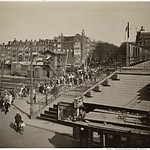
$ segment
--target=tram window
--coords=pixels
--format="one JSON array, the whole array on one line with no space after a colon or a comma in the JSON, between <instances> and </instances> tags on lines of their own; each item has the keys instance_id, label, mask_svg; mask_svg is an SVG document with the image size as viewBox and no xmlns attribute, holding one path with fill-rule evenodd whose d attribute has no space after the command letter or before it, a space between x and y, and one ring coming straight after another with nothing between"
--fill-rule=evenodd
<instances>
[{"instance_id":1,"label":"tram window","mask_svg":"<svg viewBox=\"0 0 150 150\"><path fill-rule=\"evenodd\" d=\"M112 139L113 137L113 135L108 134L108 138Z\"/></svg>"},{"instance_id":2,"label":"tram window","mask_svg":"<svg viewBox=\"0 0 150 150\"><path fill-rule=\"evenodd\" d=\"M98 144L101 140L100 134L98 132L94 132L93 130L93 142L98 142Z\"/></svg>"},{"instance_id":3,"label":"tram window","mask_svg":"<svg viewBox=\"0 0 150 150\"><path fill-rule=\"evenodd\" d=\"M127 141L127 137L121 137L121 141Z\"/></svg>"}]
</instances>

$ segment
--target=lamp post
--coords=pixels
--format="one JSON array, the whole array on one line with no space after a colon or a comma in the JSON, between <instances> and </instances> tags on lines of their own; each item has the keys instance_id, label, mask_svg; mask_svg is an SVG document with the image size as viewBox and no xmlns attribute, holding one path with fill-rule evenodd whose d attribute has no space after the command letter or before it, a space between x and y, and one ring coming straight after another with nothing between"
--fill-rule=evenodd
<instances>
[{"instance_id":1,"label":"lamp post","mask_svg":"<svg viewBox=\"0 0 150 150\"><path fill-rule=\"evenodd\" d=\"M30 56L31 62L30 66L31 74L31 85L30 98L30 117L32 120L33 112L34 112L33 109L33 44L31 41L30 46Z\"/></svg>"}]
</instances>

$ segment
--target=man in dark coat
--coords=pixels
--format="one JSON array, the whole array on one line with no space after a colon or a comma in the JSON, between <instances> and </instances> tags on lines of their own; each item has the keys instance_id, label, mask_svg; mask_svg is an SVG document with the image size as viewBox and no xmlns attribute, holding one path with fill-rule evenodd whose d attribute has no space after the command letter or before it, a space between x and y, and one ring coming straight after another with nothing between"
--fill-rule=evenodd
<instances>
[{"instance_id":1,"label":"man in dark coat","mask_svg":"<svg viewBox=\"0 0 150 150\"><path fill-rule=\"evenodd\" d=\"M9 112L9 110L10 104L6 101L4 105L5 110L5 114L6 116L7 112Z\"/></svg>"},{"instance_id":2,"label":"man in dark coat","mask_svg":"<svg viewBox=\"0 0 150 150\"><path fill-rule=\"evenodd\" d=\"M17 126L17 132L19 128L19 123L20 123L22 119L21 115L17 112L14 119L15 119L15 122Z\"/></svg>"}]
</instances>

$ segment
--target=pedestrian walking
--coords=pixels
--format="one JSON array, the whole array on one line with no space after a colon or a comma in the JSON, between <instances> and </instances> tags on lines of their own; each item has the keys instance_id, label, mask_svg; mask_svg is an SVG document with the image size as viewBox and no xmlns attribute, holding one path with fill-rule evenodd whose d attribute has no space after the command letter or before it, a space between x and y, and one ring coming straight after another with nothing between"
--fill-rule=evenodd
<instances>
[{"instance_id":1,"label":"pedestrian walking","mask_svg":"<svg viewBox=\"0 0 150 150\"><path fill-rule=\"evenodd\" d=\"M11 106L13 99L11 93L9 93L8 102L10 105Z\"/></svg>"},{"instance_id":2,"label":"pedestrian walking","mask_svg":"<svg viewBox=\"0 0 150 150\"><path fill-rule=\"evenodd\" d=\"M15 119L16 129L17 133L19 131L20 125L19 127L21 120L22 122L22 118L21 115L17 112L14 118Z\"/></svg>"},{"instance_id":3,"label":"pedestrian walking","mask_svg":"<svg viewBox=\"0 0 150 150\"><path fill-rule=\"evenodd\" d=\"M10 111L9 110L10 104L6 101L4 104L5 115L8 114L6 113Z\"/></svg>"},{"instance_id":4,"label":"pedestrian walking","mask_svg":"<svg viewBox=\"0 0 150 150\"><path fill-rule=\"evenodd\" d=\"M15 88L13 88L10 92L10 93L12 96L12 102L10 103L13 103L15 99Z\"/></svg>"},{"instance_id":5,"label":"pedestrian walking","mask_svg":"<svg viewBox=\"0 0 150 150\"><path fill-rule=\"evenodd\" d=\"M36 103L36 92L34 88L33 90L33 99L35 105Z\"/></svg>"},{"instance_id":6,"label":"pedestrian walking","mask_svg":"<svg viewBox=\"0 0 150 150\"><path fill-rule=\"evenodd\" d=\"M29 96L30 87L27 83L26 88L26 94L28 94Z\"/></svg>"}]
</instances>

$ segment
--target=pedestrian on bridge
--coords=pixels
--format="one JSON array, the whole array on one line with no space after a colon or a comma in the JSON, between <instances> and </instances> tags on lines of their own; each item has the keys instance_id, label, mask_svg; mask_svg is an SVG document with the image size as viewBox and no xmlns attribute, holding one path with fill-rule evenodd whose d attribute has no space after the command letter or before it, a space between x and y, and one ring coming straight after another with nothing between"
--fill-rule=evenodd
<instances>
[{"instance_id":1,"label":"pedestrian on bridge","mask_svg":"<svg viewBox=\"0 0 150 150\"><path fill-rule=\"evenodd\" d=\"M12 102L10 103L13 103L15 99L16 95L15 94L15 88L11 89L11 91L9 92L12 96Z\"/></svg>"},{"instance_id":2,"label":"pedestrian on bridge","mask_svg":"<svg viewBox=\"0 0 150 150\"><path fill-rule=\"evenodd\" d=\"M36 103L36 92L34 88L33 90L33 99L35 105Z\"/></svg>"}]
</instances>

